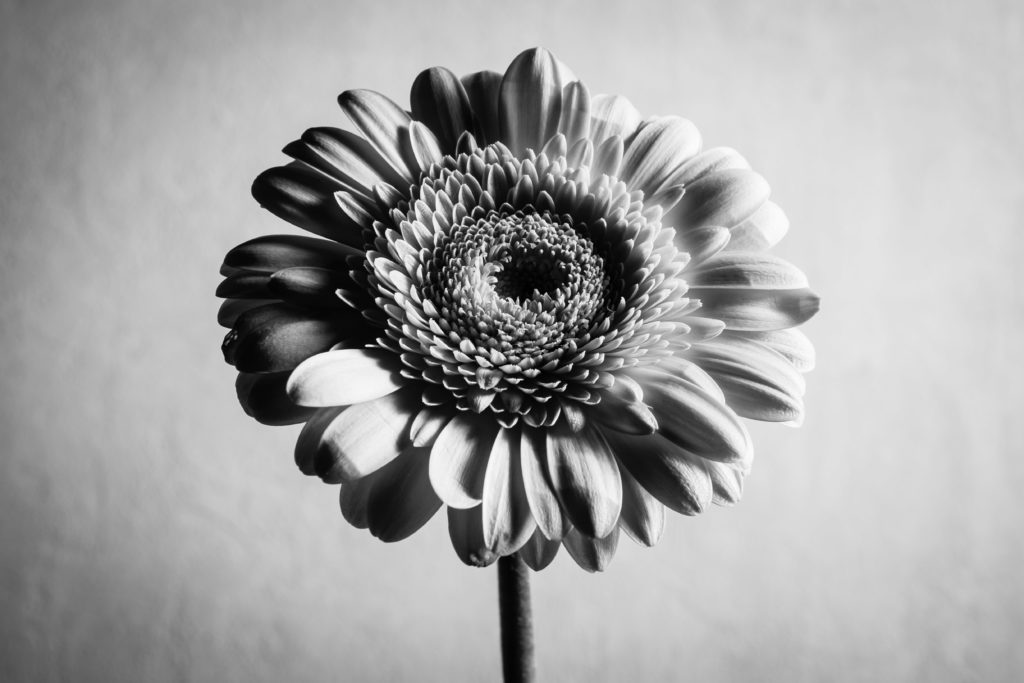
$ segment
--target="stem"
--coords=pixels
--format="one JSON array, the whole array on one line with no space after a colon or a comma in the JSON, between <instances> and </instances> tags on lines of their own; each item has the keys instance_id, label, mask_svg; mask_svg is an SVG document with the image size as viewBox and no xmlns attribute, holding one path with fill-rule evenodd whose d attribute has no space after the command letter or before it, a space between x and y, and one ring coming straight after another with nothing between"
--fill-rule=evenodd
<instances>
[{"instance_id":1,"label":"stem","mask_svg":"<svg viewBox=\"0 0 1024 683\"><path fill-rule=\"evenodd\" d=\"M533 654L533 636L529 579L529 570L517 554L500 557L497 563L502 654L504 679L505 683L532 683L535 679L535 670Z\"/></svg>"}]
</instances>

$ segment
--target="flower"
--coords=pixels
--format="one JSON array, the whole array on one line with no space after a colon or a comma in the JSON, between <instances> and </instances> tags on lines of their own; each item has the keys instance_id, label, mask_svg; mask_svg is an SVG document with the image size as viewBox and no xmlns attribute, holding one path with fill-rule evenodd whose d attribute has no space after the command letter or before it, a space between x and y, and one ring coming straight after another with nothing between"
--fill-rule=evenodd
<instances>
[{"instance_id":1,"label":"flower","mask_svg":"<svg viewBox=\"0 0 1024 683\"><path fill-rule=\"evenodd\" d=\"M796 327L816 313L819 303L799 269L768 252L789 228L765 181L731 148L702 149L695 125L677 116L643 117L623 96L592 95L567 67L544 49L531 49L516 57L504 74L482 70L460 79L443 67L424 70L411 85L411 113L370 89L343 92L338 101L358 132L315 127L283 149L294 161L260 174L252 195L270 212L318 236L261 236L232 249L224 259L220 323L231 328L223 344L225 359L238 369L238 399L249 414L266 424L304 424L294 452L300 471L340 486L343 517L386 542L407 538L446 505L452 544L463 562L482 566L516 551L537 571L549 563L562 544L585 570L602 570L615 552L620 530L651 546L662 534L666 508L687 515L737 501L754 452L742 418L799 424L803 415L804 372L814 365L813 347Z\"/></svg>"}]
</instances>

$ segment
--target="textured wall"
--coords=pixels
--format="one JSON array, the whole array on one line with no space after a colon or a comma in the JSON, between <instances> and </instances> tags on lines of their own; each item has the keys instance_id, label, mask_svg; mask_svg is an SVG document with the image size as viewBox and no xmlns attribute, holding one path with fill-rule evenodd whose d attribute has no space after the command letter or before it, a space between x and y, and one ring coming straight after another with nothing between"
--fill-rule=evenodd
<instances>
[{"instance_id":1,"label":"textured wall","mask_svg":"<svg viewBox=\"0 0 1024 683\"><path fill-rule=\"evenodd\" d=\"M342 523L334 489L299 475L290 458L296 428L265 428L245 418L234 399L233 374L220 358L213 294L221 255L236 242L283 227L247 196L254 174L282 159L278 149L308 126L341 122L333 97L347 87L372 87L403 101L418 70L439 63L460 72L503 67L525 46L553 48L597 92L623 92L645 112L681 113L697 123L709 144L736 146L767 176L794 226L778 253L804 267L825 305L806 329L820 349L804 429L753 426L759 457L743 503L690 520L673 515L660 546L647 551L625 541L609 571L590 577L564 556L534 580L540 668L545 680L996 681L1024 677L1024 539L1020 490L1024 483L1024 375L1017 351L1024 328L1023 288L1013 271L1024 255L1024 10L1015 2L864 2L572 3L550 0L495 4L490 11L467 2L133 2L0 2L0 382L0 679L7 681L199 681L482 680L499 671L494 570L467 569L451 551L441 516L409 541L388 547Z\"/></svg>"}]
</instances>

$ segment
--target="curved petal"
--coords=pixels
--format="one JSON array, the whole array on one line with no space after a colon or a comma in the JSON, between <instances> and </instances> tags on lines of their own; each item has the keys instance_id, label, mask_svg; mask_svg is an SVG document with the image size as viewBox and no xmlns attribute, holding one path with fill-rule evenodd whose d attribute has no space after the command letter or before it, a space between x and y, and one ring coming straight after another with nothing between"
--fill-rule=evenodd
<instances>
[{"instance_id":1,"label":"curved petal","mask_svg":"<svg viewBox=\"0 0 1024 683\"><path fill-rule=\"evenodd\" d=\"M440 162L443 157L441 148L432 131L425 125L417 121L413 121L401 133L401 146L403 155L409 168L418 174L427 170L432 164Z\"/></svg>"},{"instance_id":2,"label":"curved petal","mask_svg":"<svg viewBox=\"0 0 1024 683\"><path fill-rule=\"evenodd\" d=\"M300 139L291 143L284 148L284 153L342 182L349 190L358 192L367 197L372 196L372 187L382 183L401 186L404 182L400 174L363 138L350 131L329 127L318 127L307 130Z\"/></svg>"},{"instance_id":3,"label":"curved petal","mask_svg":"<svg viewBox=\"0 0 1024 683\"><path fill-rule=\"evenodd\" d=\"M295 369L288 381L288 394L296 404L308 406L329 406L354 404L372 400L391 393L402 387L404 383L399 373L400 365L395 354L380 349L362 348L328 351L308 358Z\"/></svg>"},{"instance_id":4,"label":"curved petal","mask_svg":"<svg viewBox=\"0 0 1024 683\"><path fill-rule=\"evenodd\" d=\"M500 429L494 441L487 464L482 497L482 516L484 540L488 547L499 555L507 555L517 551L529 538L536 528L525 493L520 458L520 437L519 430Z\"/></svg>"},{"instance_id":5,"label":"curved petal","mask_svg":"<svg viewBox=\"0 0 1024 683\"><path fill-rule=\"evenodd\" d=\"M619 530L616 526L608 535L602 538L594 538L584 535L574 528L569 531L563 542L570 555L580 567L589 572L599 572L605 570L613 557L618 545Z\"/></svg>"},{"instance_id":6,"label":"curved petal","mask_svg":"<svg viewBox=\"0 0 1024 683\"><path fill-rule=\"evenodd\" d=\"M561 540L549 540L538 528L519 551L519 555L531 570L539 571L547 567L557 554L561 544Z\"/></svg>"},{"instance_id":7,"label":"curved petal","mask_svg":"<svg viewBox=\"0 0 1024 683\"><path fill-rule=\"evenodd\" d=\"M717 147L705 151L695 156L679 167L672 177L672 183L688 185L708 174L723 170L740 169L750 169L750 165L736 150L725 147Z\"/></svg>"},{"instance_id":8,"label":"curved petal","mask_svg":"<svg viewBox=\"0 0 1024 683\"><path fill-rule=\"evenodd\" d=\"M368 526L368 502L374 478L372 474L365 477L348 482L342 485L339 497L339 503L343 518L354 527L365 530Z\"/></svg>"},{"instance_id":9,"label":"curved petal","mask_svg":"<svg viewBox=\"0 0 1024 683\"><path fill-rule=\"evenodd\" d=\"M402 132L407 129L411 119L405 111L386 96L368 89L358 89L343 92L338 98L339 106L352 122L402 179L407 184L413 182L413 177L404 161L401 146Z\"/></svg>"},{"instance_id":10,"label":"curved petal","mask_svg":"<svg viewBox=\"0 0 1024 683\"><path fill-rule=\"evenodd\" d=\"M730 251L717 254L695 268L687 270L687 281L693 287L779 289L795 289L808 287L807 277L797 267L778 257L764 252L746 252Z\"/></svg>"},{"instance_id":11,"label":"curved petal","mask_svg":"<svg viewBox=\"0 0 1024 683\"><path fill-rule=\"evenodd\" d=\"M236 392L239 402L247 414L263 424L276 426L294 424L304 422L311 417L315 409L296 405L288 398L285 387L289 373L284 371L279 373L259 374L239 373L236 382Z\"/></svg>"},{"instance_id":12,"label":"curved petal","mask_svg":"<svg viewBox=\"0 0 1024 683\"><path fill-rule=\"evenodd\" d=\"M560 503L549 479L547 468L547 448L543 432L523 427L521 438L520 455L525 492L532 515L544 536L554 541L560 541L568 527Z\"/></svg>"},{"instance_id":13,"label":"curved petal","mask_svg":"<svg viewBox=\"0 0 1024 683\"><path fill-rule=\"evenodd\" d=\"M816 358L815 349L806 335L798 329L793 328L789 329L761 332L727 332L726 335L750 339L775 351L784 357L800 372L808 372L814 369Z\"/></svg>"},{"instance_id":14,"label":"curved petal","mask_svg":"<svg viewBox=\"0 0 1024 683\"><path fill-rule=\"evenodd\" d=\"M672 180L674 170L700 150L701 137L693 123L678 116L663 116L646 121L629 142L625 150L620 177L632 189L641 189L645 196L651 196L670 185L680 184Z\"/></svg>"},{"instance_id":15,"label":"curved petal","mask_svg":"<svg viewBox=\"0 0 1024 683\"><path fill-rule=\"evenodd\" d=\"M563 93L562 109L557 130L564 135L569 146L589 136L591 119L590 114L590 98L589 91L581 81L574 81L565 86Z\"/></svg>"},{"instance_id":16,"label":"curved petal","mask_svg":"<svg viewBox=\"0 0 1024 683\"><path fill-rule=\"evenodd\" d=\"M376 471L396 457L408 443L408 428L415 410L417 397L414 391L408 390L344 408L324 429L315 456L315 469L326 480L347 482L362 477Z\"/></svg>"},{"instance_id":17,"label":"curved petal","mask_svg":"<svg viewBox=\"0 0 1024 683\"><path fill-rule=\"evenodd\" d=\"M538 151L549 138L557 132L561 113L563 83L558 62L550 52L541 48L534 48L525 51L516 57L505 72L499 90L499 122L501 139L514 154L520 155L527 149Z\"/></svg>"},{"instance_id":18,"label":"curved petal","mask_svg":"<svg viewBox=\"0 0 1024 683\"><path fill-rule=\"evenodd\" d=\"M312 308L347 308L347 304L337 296L338 289L350 287L352 282L348 274L329 269L303 266L280 269L268 278L267 288L271 294L291 303Z\"/></svg>"},{"instance_id":19,"label":"curved petal","mask_svg":"<svg viewBox=\"0 0 1024 683\"><path fill-rule=\"evenodd\" d=\"M621 479L613 454L600 431L591 425L578 432L573 432L562 424L546 431L547 453L547 466L552 486L573 525L588 536L602 538L611 533L617 523L622 503Z\"/></svg>"},{"instance_id":20,"label":"curved petal","mask_svg":"<svg viewBox=\"0 0 1024 683\"><path fill-rule=\"evenodd\" d=\"M705 460L687 451L660 435L644 436L640 437L615 433L609 433L608 438L619 460L640 485L669 509L685 515L694 515L704 511L713 499L713 487Z\"/></svg>"},{"instance_id":21,"label":"curved petal","mask_svg":"<svg viewBox=\"0 0 1024 683\"><path fill-rule=\"evenodd\" d=\"M802 396L805 388L803 378L784 357L771 349L753 341L733 337L719 338L706 343L694 345L689 354L692 359L713 378L722 389L730 406L741 416L764 421L785 422L802 420L803 414Z\"/></svg>"},{"instance_id":22,"label":"curved petal","mask_svg":"<svg viewBox=\"0 0 1024 683\"><path fill-rule=\"evenodd\" d=\"M737 416L718 396L684 376L659 372L661 365L654 371L643 375L644 397L659 422L659 434L681 447L702 457L725 462L746 462L752 457L752 444L746 429Z\"/></svg>"},{"instance_id":23,"label":"curved petal","mask_svg":"<svg viewBox=\"0 0 1024 683\"><path fill-rule=\"evenodd\" d=\"M751 216L768 200L770 189L766 181L754 171L745 169L727 169L709 173L688 185L685 194L678 204L665 214L662 224L684 230L710 225L733 228Z\"/></svg>"},{"instance_id":24,"label":"curved petal","mask_svg":"<svg viewBox=\"0 0 1024 683\"><path fill-rule=\"evenodd\" d=\"M756 332L778 330L797 326L812 318L819 310L820 298L809 288L788 289L715 288L692 287L687 294L702 301L701 313L705 316L723 321L727 330L752 331Z\"/></svg>"},{"instance_id":25,"label":"curved petal","mask_svg":"<svg viewBox=\"0 0 1024 683\"><path fill-rule=\"evenodd\" d=\"M432 489L428 475L429 449L408 447L398 457L374 473L372 486L366 501L366 513L367 525L373 535L385 542L393 542L405 539L420 529L440 508L441 502Z\"/></svg>"},{"instance_id":26,"label":"curved petal","mask_svg":"<svg viewBox=\"0 0 1024 683\"><path fill-rule=\"evenodd\" d=\"M344 320L316 317L282 304L271 304L252 309L240 315L231 331L226 336L222 348L225 360L243 372L279 372L293 369L312 356L324 352L349 335Z\"/></svg>"},{"instance_id":27,"label":"curved petal","mask_svg":"<svg viewBox=\"0 0 1024 683\"><path fill-rule=\"evenodd\" d=\"M299 235L266 235L249 240L231 249L224 257L224 264L231 268L270 273L286 268L300 266L316 267L339 271L348 271L348 256L357 255L361 257L363 253L331 241Z\"/></svg>"},{"instance_id":28,"label":"curved petal","mask_svg":"<svg viewBox=\"0 0 1024 683\"><path fill-rule=\"evenodd\" d=\"M467 93L473 112L479 124L479 134L475 134L479 143L483 145L496 142L500 139L498 96L503 74L493 71L480 71L464 76L461 81Z\"/></svg>"},{"instance_id":29,"label":"curved petal","mask_svg":"<svg viewBox=\"0 0 1024 683\"><path fill-rule=\"evenodd\" d=\"M713 490L713 501L716 505L725 506L730 506L738 502L742 496L744 476L742 471L728 465L711 461L705 461L705 466L711 479Z\"/></svg>"},{"instance_id":30,"label":"curved petal","mask_svg":"<svg viewBox=\"0 0 1024 683\"><path fill-rule=\"evenodd\" d=\"M488 548L483 536L481 512L479 508L467 509L460 509L448 507L449 535L454 549L461 560L466 564L471 566L482 567L488 566L498 559L498 555Z\"/></svg>"},{"instance_id":31,"label":"curved petal","mask_svg":"<svg viewBox=\"0 0 1024 683\"><path fill-rule=\"evenodd\" d=\"M623 139L628 138L639 126L642 118L640 113L627 98L618 95L598 94L591 99L591 118L590 137L596 147L609 138L616 136Z\"/></svg>"},{"instance_id":32,"label":"curved petal","mask_svg":"<svg viewBox=\"0 0 1024 683\"><path fill-rule=\"evenodd\" d=\"M771 201L767 201L761 207L745 220L738 225L731 229L731 239L728 249L739 251L761 251L771 248L783 238L789 229L789 219L779 206Z\"/></svg>"},{"instance_id":33,"label":"curved petal","mask_svg":"<svg viewBox=\"0 0 1024 683\"><path fill-rule=\"evenodd\" d=\"M334 198L335 192L346 189L340 182L304 165L295 164L268 169L258 176L252 186L252 195L261 206L277 216L302 229L349 246L356 252L361 252L363 248L362 230L370 226L358 224L340 210Z\"/></svg>"},{"instance_id":34,"label":"curved petal","mask_svg":"<svg viewBox=\"0 0 1024 683\"><path fill-rule=\"evenodd\" d=\"M623 488L623 502L619 525L637 542L649 547L654 546L663 534L665 523L665 506L644 489L620 462L620 472Z\"/></svg>"},{"instance_id":35,"label":"curved petal","mask_svg":"<svg viewBox=\"0 0 1024 683\"><path fill-rule=\"evenodd\" d=\"M421 72L413 82L410 97L413 118L426 124L436 136L442 153L451 154L455 151L457 142L461 134L466 131L476 134L479 130L467 92L459 78L449 70L441 67L432 67Z\"/></svg>"},{"instance_id":36,"label":"curved petal","mask_svg":"<svg viewBox=\"0 0 1024 683\"><path fill-rule=\"evenodd\" d=\"M436 493L446 505L455 508L472 508L482 501L485 474L495 435L494 420L461 411L441 431L431 448L429 476Z\"/></svg>"}]
</instances>

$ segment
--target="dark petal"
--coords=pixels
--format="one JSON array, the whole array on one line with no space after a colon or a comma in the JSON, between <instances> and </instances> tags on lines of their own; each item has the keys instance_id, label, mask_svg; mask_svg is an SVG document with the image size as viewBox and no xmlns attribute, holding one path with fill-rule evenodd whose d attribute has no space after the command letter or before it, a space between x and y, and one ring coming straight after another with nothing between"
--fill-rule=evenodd
<instances>
[{"instance_id":1,"label":"dark petal","mask_svg":"<svg viewBox=\"0 0 1024 683\"><path fill-rule=\"evenodd\" d=\"M234 268L270 273L286 268L301 266L324 268L344 272L349 271L347 257L360 253L331 241L299 235L266 235L245 242L231 249L225 256L224 261L225 265Z\"/></svg>"},{"instance_id":2,"label":"dark petal","mask_svg":"<svg viewBox=\"0 0 1024 683\"><path fill-rule=\"evenodd\" d=\"M434 132L443 154L452 154L455 150L458 139L464 131L469 131L475 135L480 132L466 89L455 74L446 68L434 67L420 73L413 83L410 98L413 118L424 123Z\"/></svg>"},{"instance_id":3,"label":"dark petal","mask_svg":"<svg viewBox=\"0 0 1024 683\"><path fill-rule=\"evenodd\" d=\"M619 528L615 527L605 538L596 539L582 534L575 528L571 529L563 541L566 549L579 566L589 572L599 572L605 570L613 557L618 545L619 533Z\"/></svg>"},{"instance_id":4,"label":"dark petal","mask_svg":"<svg viewBox=\"0 0 1024 683\"><path fill-rule=\"evenodd\" d=\"M477 507L469 509L448 508L449 534L453 546L458 556L465 564L478 567L484 567L490 565L498 559L498 555L488 548L483 535L481 508Z\"/></svg>"},{"instance_id":5,"label":"dark petal","mask_svg":"<svg viewBox=\"0 0 1024 683\"><path fill-rule=\"evenodd\" d=\"M502 74L492 71L480 71L464 76L461 81L467 93L475 117L480 127L479 134L475 133L478 144L484 145L499 141L499 133L498 94L502 79Z\"/></svg>"},{"instance_id":6,"label":"dark petal","mask_svg":"<svg viewBox=\"0 0 1024 683\"><path fill-rule=\"evenodd\" d=\"M252 185L252 195L262 206L281 218L298 227L348 246L360 253L365 245L363 231L372 226L357 224L338 207L333 194L346 189L341 183L303 164L293 164L269 169L258 176Z\"/></svg>"},{"instance_id":7,"label":"dark petal","mask_svg":"<svg viewBox=\"0 0 1024 683\"><path fill-rule=\"evenodd\" d=\"M429 459L429 449L407 448L402 454L376 472L367 503L367 520L369 529L373 535L385 542L395 542L407 538L424 526L440 507L441 502L432 489L427 474Z\"/></svg>"},{"instance_id":8,"label":"dark petal","mask_svg":"<svg viewBox=\"0 0 1024 683\"><path fill-rule=\"evenodd\" d=\"M246 414L264 424L276 426L301 423L310 418L316 410L314 409L295 405L288 397L285 391L285 386L289 373L287 372L260 374L239 373L235 385L238 399Z\"/></svg>"}]
</instances>

